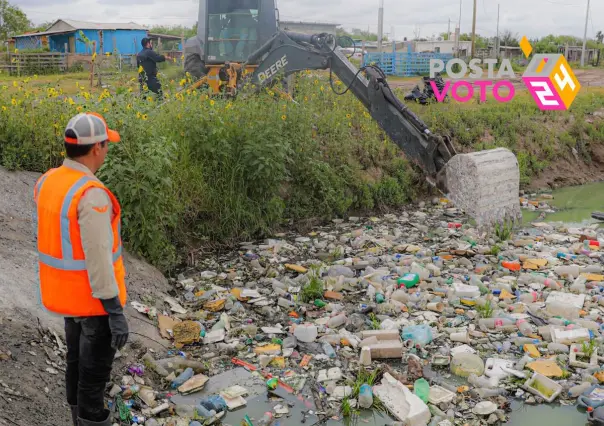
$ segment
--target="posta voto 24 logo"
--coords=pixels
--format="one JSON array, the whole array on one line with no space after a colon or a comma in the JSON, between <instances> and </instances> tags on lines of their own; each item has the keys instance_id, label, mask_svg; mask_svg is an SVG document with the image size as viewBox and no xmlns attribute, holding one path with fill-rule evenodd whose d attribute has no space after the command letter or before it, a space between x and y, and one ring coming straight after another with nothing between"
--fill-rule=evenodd
<instances>
[{"instance_id":1,"label":"posta voto 24 logo","mask_svg":"<svg viewBox=\"0 0 604 426\"><path fill-rule=\"evenodd\" d=\"M506 78L517 78L509 59L503 59L499 68L495 74L496 59L472 59L469 64L471 72L470 77L476 80L465 80L468 70L468 65L462 59L453 59L445 63L439 59L430 59L430 76L433 80L437 72L446 71L452 81L447 81L442 91L438 89L434 81L430 82L432 88L438 101L443 103L449 93L457 102L470 102L473 98L477 87L480 91L480 99L483 103L487 98L487 90L490 89L494 98L499 102L509 102L516 96L516 89L512 81ZM521 78L541 110L565 110L569 109L581 88L580 84L564 55L560 54L535 54ZM526 35L520 42L520 46L526 58L530 57L533 49ZM481 80L484 70L482 64L486 65L489 80ZM458 90L462 87L466 89L466 94L460 94ZM501 91L502 87L507 89L507 93ZM458 65L458 70L454 70L454 65Z\"/></svg>"}]
</instances>

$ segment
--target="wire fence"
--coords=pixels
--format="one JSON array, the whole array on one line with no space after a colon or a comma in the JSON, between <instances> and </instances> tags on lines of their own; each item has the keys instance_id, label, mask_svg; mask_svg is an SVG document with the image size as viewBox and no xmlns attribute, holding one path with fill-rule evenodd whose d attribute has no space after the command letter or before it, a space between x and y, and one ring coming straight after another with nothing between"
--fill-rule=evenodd
<instances>
[{"instance_id":1,"label":"wire fence","mask_svg":"<svg viewBox=\"0 0 604 426\"><path fill-rule=\"evenodd\" d=\"M453 58L453 54L431 53L397 52L395 53L368 53L364 55L364 66L372 64L377 65L388 75L407 77L430 74L430 59L439 59L447 62Z\"/></svg>"}]
</instances>

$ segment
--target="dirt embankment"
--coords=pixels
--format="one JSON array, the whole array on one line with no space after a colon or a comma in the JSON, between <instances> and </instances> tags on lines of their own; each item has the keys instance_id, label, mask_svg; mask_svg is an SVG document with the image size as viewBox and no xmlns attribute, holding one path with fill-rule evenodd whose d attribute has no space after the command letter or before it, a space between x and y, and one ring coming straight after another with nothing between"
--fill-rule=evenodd
<instances>
[{"instance_id":1,"label":"dirt embankment","mask_svg":"<svg viewBox=\"0 0 604 426\"><path fill-rule=\"evenodd\" d=\"M33 200L33 187L38 176L34 173L21 172L11 173L0 167L0 272L0 425L37 426L66 426L70 424L64 390L62 364L60 354L52 353L57 347L56 339L49 338L48 329L55 331L58 336L63 336L63 319L45 312L40 305L37 289L36 260L37 256L34 243L32 218ZM139 259L126 255L127 278L129 301L143 301L148 304L161 299L169 288L168 281L159 271ZM130 315L135 311L129 306L125 312L130 320L131 342L138 341L145 347L160 348L161 337L153 324L141 321L140 316Z\"/></svg>"}]
</instances>

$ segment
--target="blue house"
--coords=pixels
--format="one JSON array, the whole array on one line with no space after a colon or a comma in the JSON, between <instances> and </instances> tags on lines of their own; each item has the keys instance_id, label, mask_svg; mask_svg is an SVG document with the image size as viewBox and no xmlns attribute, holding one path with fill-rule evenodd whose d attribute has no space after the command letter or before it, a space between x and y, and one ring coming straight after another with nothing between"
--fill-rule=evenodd
<instances>
[{"instance_id":1,"label":"blue house","mask_svg":"<svg viewBox=\"0 0 604 426\"><path fill-rule=\"evenodd\" d=\"M96 54L113 53L124 55L132 55L141 50L141 40L147 36L147 31L143 26L133 23L97 23L69 20L58 20L45 31L37 33L19 35L14 37L16 48L22 50L43 48L48 47L51 51L82 55L89 55L93 54L91 46L86 41L96 41Z\"/></svg>"}]
</instances>

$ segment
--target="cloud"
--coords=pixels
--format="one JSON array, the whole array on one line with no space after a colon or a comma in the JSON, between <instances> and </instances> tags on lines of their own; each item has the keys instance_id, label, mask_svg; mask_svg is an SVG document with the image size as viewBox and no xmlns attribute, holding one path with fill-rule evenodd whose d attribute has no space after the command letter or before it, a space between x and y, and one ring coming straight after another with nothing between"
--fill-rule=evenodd
<instances>
[{"instance_id":1,"label":"cloud","mask_svg":"<svg viewBox=\"0 0 604 426\"><path fill-rule=\"evenodd\" d=\"M128 22L132 21L146 25L193 25L198 19L198 0L91 0L18 0L18 5L36 22L65 18L99 22ZM477 32L484 36L495 36L497 27L497 4L501 2L500 31L507 30L532 38L544 36L551 33L575 35L582 38L585 22L586 4L585 0L478 0L477 17ZM394 31L396 39L411 38L417 29L425 38L446 32L450 22L452 32L460 17L459 0L384 0L385 8L384 30L387 34ZM277 0L282 20L336 22L349 29L358 28L377 32L378 0ZM592 1L591 18L588 24L588 35L593 38L598 30L604 30L604 1ZM467 33L472 31L472 0L462 0L461 31Z\"/></svg>"}]
</instances>

